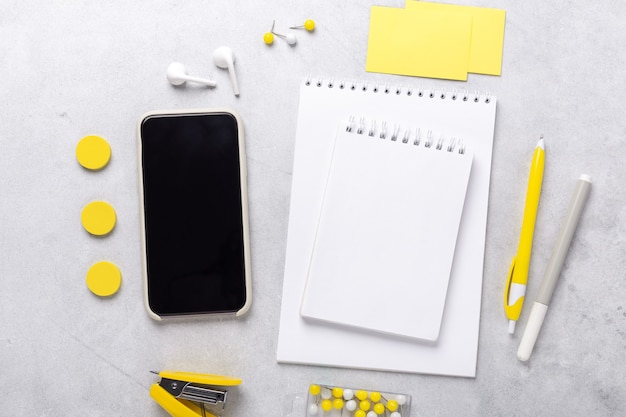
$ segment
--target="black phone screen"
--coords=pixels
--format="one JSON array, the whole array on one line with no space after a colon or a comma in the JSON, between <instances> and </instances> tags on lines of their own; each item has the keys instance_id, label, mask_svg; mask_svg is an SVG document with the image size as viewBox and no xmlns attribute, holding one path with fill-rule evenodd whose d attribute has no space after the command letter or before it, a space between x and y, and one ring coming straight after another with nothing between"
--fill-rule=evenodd
<instances>
[{"instance_id":1,"label":"black phone screen","mask_svg":"<svg viewBox=\"0 0 626 417\"><path fill-rule=\"evenodd\" d=\"M237 312L245 305L247 297L245 259L241 167L239 133L237 119L230 113L150 115L140 123L141 159L142 168L147 294L149 308L158 316Z\"/></svg>"}]
</instances>

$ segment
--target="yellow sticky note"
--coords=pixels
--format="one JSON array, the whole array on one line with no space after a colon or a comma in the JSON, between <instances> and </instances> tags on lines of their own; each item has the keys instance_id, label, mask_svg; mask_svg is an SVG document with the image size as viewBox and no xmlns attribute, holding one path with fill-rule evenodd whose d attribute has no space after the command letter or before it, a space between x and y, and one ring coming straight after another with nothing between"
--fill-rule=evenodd
<instances>
[{"instance_id":1,"label":"yellow sticky note","mask_svg":"<svg viewBox=\"0 0 626 417\"><path fill-rule=\"evenodd\" d=\"M403 75L460 80L466 80L467 76L472 19L468 14L426 12L389 7L373 6L371 10L366 67L366 71Z\"/></svg>"},{"instance_id":2,"label":"yellow sticky note","mask_svg":"<svg viewBox=\"0 0 626 417\"><path fill-rule=\"evenodd\" d=\"M493 75L501 75L503 49L506 12L503 10L481 7L446 4L411 0L406 0L406 10L426 12L436 12L460 14L471 16L473 20L468 71L474 73Z\"/></svg>"}]
</instances>

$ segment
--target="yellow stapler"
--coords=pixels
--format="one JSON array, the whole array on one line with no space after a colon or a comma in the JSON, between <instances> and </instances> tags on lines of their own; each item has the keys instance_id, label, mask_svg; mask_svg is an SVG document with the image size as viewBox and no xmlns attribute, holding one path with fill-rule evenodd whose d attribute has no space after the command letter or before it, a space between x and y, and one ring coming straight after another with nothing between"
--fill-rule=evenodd
<instances>
[{"instance_id":1,"label":"yellow stapler","mask_svg":"<svg viewBox=\"0 0 626 417\"><path fill-rule=\"evenodd\" d=\"M241 379L224 376L172 371L164 371L160 372L153 372L161 377L161 381L157 384L153 384L150 390L150 396L173 417L217 417L212 413L208 411L207 406L213 411L224 408L226 404L227 392L226 388L241 384Z\"/></svg>"}]
</instances>

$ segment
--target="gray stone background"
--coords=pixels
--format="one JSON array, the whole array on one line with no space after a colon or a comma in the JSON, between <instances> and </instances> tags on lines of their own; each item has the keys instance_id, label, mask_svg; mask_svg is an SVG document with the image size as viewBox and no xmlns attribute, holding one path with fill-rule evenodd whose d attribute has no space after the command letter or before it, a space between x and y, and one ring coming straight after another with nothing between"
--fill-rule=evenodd
<instances>
[{"instance_id":1,"label":"gray stone background","mask_svg":"<svg viewBox=\"0 0 626 417\"><path fill-rule=\"evenodd\" d=\"M147 392L157 379L149 370L172 369L239 376L244 380L236 400L228 405L228 416L281 416L289 398L317 380L413 394L412 416L491 416L626 415L625 207L626 65L626 4L613 1L459 1L455 3L500 8L507 11L502 77L470 74L467 83L364 73L370 5L403 6L403 1L207 1L197 0L36 2L4 0L0 3L0 306L0 416L167 416ZM490 91L498 100L487 234L477 377L473 379L276 364L275 358L281 300L299 83L306 75L343 77L439 88ZM148 318L142 302L135 129L139 116L150 109L232 107L243 117L246 135L253 274L253 306L245 318L159 324ZM547 159L530 271L529 300L536 294L575 183L582 172L593 176L593 189L531 362L522 364L515 357L522 331L510 337L502 306L504 281L518 242L530 156L540 134L546 139ZM79 212L88 201L106 199L117 209L118 225L110 237L95 240L82 229ZM121 290L111 299L98 299L87 290L83 277L91 264L106 259L115 262L124 274ZM104 136L112 146L112 162L102 172L89 173L78 165L73 154L78 140L89 133ZM193 75L213 77L219 84L213 91L199 87L172 88L163 76L169 62L182 61ZM279 39L269 48L261 40L275 18L277 32L310 18L318 22L315 33L297 32L298 44L292 48ZM214 67L210 53L222 44L233 47L242 96L233 97L227 72ZM518 326L523 329L530 311L529 301Z\"/></svg>"}]
</instances>

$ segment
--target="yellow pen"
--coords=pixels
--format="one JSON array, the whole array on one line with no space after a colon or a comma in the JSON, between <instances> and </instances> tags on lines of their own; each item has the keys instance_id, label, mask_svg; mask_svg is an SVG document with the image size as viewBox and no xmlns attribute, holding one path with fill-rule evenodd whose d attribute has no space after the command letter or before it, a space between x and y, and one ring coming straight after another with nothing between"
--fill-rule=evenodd
<instances>
[{"instance_id":1,"label":"yellow pen","mask_svg":"<svg viewBox=\"0 0 626 417\"><path fill-rule=\"evenodd\" d=\"M514 334L516 322L519 318L524 300L528 275L536 216L538 207L543 177L545 156L545 149L542 135L534 151L529 177L523 220L517 254L513 259L509 272L504 295L505 314L509 320L509 333Z\"/></svg>"}]
</instances>

